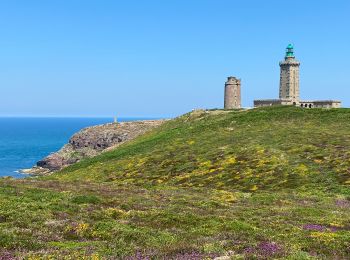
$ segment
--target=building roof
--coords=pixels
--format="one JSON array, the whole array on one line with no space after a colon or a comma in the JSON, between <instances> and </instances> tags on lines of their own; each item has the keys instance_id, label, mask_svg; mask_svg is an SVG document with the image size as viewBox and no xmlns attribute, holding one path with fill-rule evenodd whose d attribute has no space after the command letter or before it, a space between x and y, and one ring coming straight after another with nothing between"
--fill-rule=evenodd
<instances>
[{"instance_id":1,"label":"building roof","mask_svg":"<svg viewBox=\"0 0 350 260\"><path fill-rule=\"evenodd\" d=\"M300 100L300 103L341 103L341 101L337 100Z\"/></svg>"}]
</instances>

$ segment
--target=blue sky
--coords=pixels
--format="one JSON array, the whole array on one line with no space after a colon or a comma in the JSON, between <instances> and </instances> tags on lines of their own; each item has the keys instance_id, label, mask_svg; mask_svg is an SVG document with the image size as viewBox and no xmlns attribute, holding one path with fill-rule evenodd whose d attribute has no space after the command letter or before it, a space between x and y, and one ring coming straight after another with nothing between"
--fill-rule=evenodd
<instances>
[{"instance_id":1,"label":"blue sky","mask_svg":"<svg viewBox=\"0 0 350 260\"><path fill-rule=\"evenodd\" d=\"M253 100L259 98L274 98L278 96L279 73L278 63L282 59L288 43L294 43L296 56L301 61L301 98L306 99L341 99L344 106L350 106L350 46L350 0L324 1L320 0L272 1L232 0L179 0L175 1L153 0L101 1L93 0L53 0L49 1L3 0L0 5L0 116L111 116L116 114L123 117L132 116L164 117L175 116L195 108L218 108L223 106L223 94L226 77L232 75L242 78L243 106L252 106Z\"/></svg>"}]
</instances>

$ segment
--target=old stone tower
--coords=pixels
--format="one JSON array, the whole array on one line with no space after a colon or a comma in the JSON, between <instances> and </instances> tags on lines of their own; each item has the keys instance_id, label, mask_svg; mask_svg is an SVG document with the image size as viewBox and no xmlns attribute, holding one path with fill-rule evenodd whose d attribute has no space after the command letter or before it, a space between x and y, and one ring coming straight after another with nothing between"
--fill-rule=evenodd
<instances>
[{"instance_id":1,"label":"old stone tower","mask_svg":"<svg viewBox=\"0 0 350 260\"><path fill-rule=\"evenodd\" d=\"M300 101L299 82L299 70L300 62L296 60L294 55L293 44L288 44L286 52L285 59L279 63L280 67L280 78L279 99L287 99L291 100L293 105L297 105Z\"/></svg>"},{"instance_id":2,"label":"old stone tower","mask_svg":"<svg viewBox=\"0 0 350 260\"><path fill-rule=\"evenodd\" d=\"M227 81L225 84L225 86L224 109L228 109L241 108L241 80L231 76L232 77L228 77Z\"/></svg>"}]
</instances>

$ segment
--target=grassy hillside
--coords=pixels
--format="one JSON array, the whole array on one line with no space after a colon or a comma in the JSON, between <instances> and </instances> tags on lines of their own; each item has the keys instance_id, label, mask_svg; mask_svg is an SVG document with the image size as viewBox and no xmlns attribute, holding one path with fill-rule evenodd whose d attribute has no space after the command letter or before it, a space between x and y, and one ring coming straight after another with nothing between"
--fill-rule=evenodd
<instances>
[{"instance_id":1,"label":"grassy hillside","mask_svg":"<svg viewBox=\"0 0 350 260\"><path fill-rule=\"evenodd\" d=\"M21 180L4 179L0 181L0 256L55 257L98 259L109 258L145 259L149 258L182 259L202 259L228 255L233 259L285 258L290 259L344 259L350 257L350 109L327 110L315 109L310 110L291 107L274 107L242 111L196 111L167 122L159 128L124 145L115 150L81 162L51 176Z\"/></svg>"}]
</instances>

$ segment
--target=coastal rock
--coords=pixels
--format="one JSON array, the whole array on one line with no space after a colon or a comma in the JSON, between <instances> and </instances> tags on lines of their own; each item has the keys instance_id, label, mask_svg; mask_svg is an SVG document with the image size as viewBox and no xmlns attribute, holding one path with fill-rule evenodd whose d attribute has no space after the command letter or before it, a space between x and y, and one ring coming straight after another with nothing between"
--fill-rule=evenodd
<instances>
[{"instance_id":1,"label":"coastal rock","mask_svg":"<svg viewBox=\"0 0 350 260\"><path fill-rule=\"evenodd\" d=\"M23 169L20 171L22 174L35 175L45 175L50 173L51 171L49 169L36 166L33 167L29 169Z\"/></svg>"},{"instance_id":2,"label":"coastal rock","mask_svg":"<svg viewBox=\"0 0 350 260\"><path fill-rule=\"evenodd\" d=\"M74 163L78 161L80 159L73 156L73 155L75 151L74 147L69 144L67 144L57 152L50 155L45 158L44 159L37 162L37 167L48 169L52 171L59 170L65 166L65 165L69 165Z\"/></svg>"},{"instance_id":3,"label":"coastal rock","mask_svg":"<svg viewBox=\"0 0 350 260\"><path fill-rule=\"evenodd\" d=\"M72 136L67 144L62 147L58 152L49 155L36 163L38 164L31 169L26 169L24 173L31 173L37 175L45 174L59 170L67 166L76 163L82 159L95 156L103 152L114 148L121 144L133 139L162 124L166 120L146 120L142 121L138 121L106 124L85 128Z\"/></svg>"}]
</instances>

